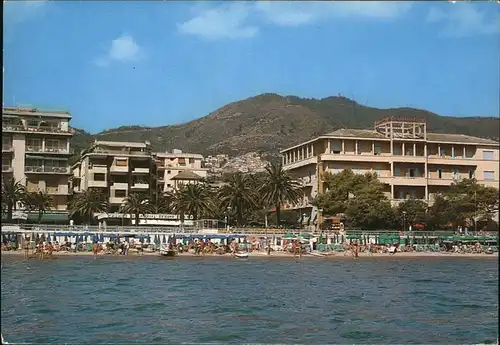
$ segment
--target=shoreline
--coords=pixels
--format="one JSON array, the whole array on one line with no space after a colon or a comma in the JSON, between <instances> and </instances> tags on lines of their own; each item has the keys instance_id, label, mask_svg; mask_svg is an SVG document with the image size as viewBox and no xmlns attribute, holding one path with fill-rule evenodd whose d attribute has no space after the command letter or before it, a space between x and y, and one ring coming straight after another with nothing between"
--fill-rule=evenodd
<instances>
[{"instance_id":1,"label":"shoreline","mask_svg":"<svg viewBox=\"0 0 500 345\"><path fill-rule=\"evenodd\" d=\"M359 253L359 258L427 258L431 257L438 258L445 258L449 257L458 258L493 258L498 259L498 252L491 254L481 253L475 254L469 253L465 254L457 253L425 252L399 252L394 255L386 253L377 253L373 254L363 253ZM265 252L249 252L249 258L269 258L274 259L278 258L330 259L356 259L351 255L345 255L342 252L319 255L306 254L299 257L288 253L278 252L274 252L269 255ZM134 252L124 255L98 253L98 257L121 257L125 258L158 257L163 257L157 252L145 252L140 254ZM232 254L210 254L196 255L193 253L189 252L176 255L175 257L165 257L168 258L225 258L235 259ZM66 257L89 257L93 256L93 252L54 252L51 258ZM1 256L24 256L24 251L1 251ZM28 258L37 258L34 254L30 253ZM246 259L237 259L241 261Z\"/></svg>"}]
</instances>

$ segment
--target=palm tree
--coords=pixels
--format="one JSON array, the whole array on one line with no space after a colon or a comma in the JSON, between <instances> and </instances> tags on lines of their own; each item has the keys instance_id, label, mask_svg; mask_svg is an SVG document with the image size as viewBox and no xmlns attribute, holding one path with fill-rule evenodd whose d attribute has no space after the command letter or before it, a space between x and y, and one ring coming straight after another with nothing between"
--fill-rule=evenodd
<instances>
[{"instance_id":1,"label":"palm tree","mask_svg":"<svg viewBox=\"0 0 500 345\"><path fill-rule=\"evenodd\" d=\"M224 209L230 208L234 213L238 225L242 225L243 221L243 216L245 212L249 213L257 208L257 201L258 197L257 190L255 187L255 181L251 175L244 175L241 173L236 173L228 176L225 180L226 184L220 189L218 195Z\"/></svg>"},{"instance_id":2,"label":"palm tree","mask_svg":"<svg viewBox=\"0 0 500 345\"><path fill-rule=\"evenodd\" d=\"M125 199L121 207L121 212L130 214L135 216L135 225L138 226L139 224L139 219L140 215L146 214L154 211L154 206L150 202L148 195L141 193L132 193Z\"/></svg>"},{"instance_id":3,"label":"palm tree","mask_svg":"<svg viewBox=\"0 0 500 345\"><path fill-rule=\"evenodd\" d=\"M174 211L178 213L181 218L181 222L183 222L185 214L191 215L195 221L201 217L199 216L210 214L212 211L214 206L214 202L212 198L212 193L209 186L202 184L187 184L177 189L174 195L174 199L172 204Z\"/></svg>"},{"instance_id":4,"label":"palm tree","mask_svg":"<svg viewBox=\"0 0 500 345\"><path fill-rule=\"evenodd\" d=\"M52 208L54 204L54 200L51 195L50 195L45 192L40 191L38 192L26 193L23 202L26 208L31 211L38 211L38 223L40 224L42 220L43 214Z\"/></svg>"},{"instance_id":5,"label":"palm tree","mask_svg":"<svg viewBox=\"0 0 500 345\"><path fill-rule=\"evenodd\" d=\"M25 194L26 194L26 190L25 186L18 181L16 182L14 178L9 178L11 179L6 179L2 181L2 203L7 210L7 223L12 221L13 210L15 210L17 202L22 201Z\"/></svg>"},{"instance_id":6,"label":"palm tree","mask_svg":"<svg viewBox=\"0 0 500 345\"><path fill-rule=\"evenodd\" d=\"M173 200L175 199L175 195L170 192L166 192L162 195L157 197L156 202L154 206L154 209L156 213L171 213L173 210Z\"/></svg>"},{"instance_id":7,"label":"palm tree","mask_svg":"<svg viewBox=\"0 0 500 345\"><path fill-rule=\"evenodd\" d=\"M276 164L270 163L265 168L266 172L265 181L259 190L265 203L276 207L276 216L277 226L280 227L280 206L286 202L297 203L303 196L300 183L292 178L286 170L284 170L281 163Z\"/></svg>"},{"instance_id":8,"label":"palm tree","mask_svg":"<svg viewBox=\"0 0 500 345\"><path fill-rule=\"evenodd\" d=\"M90 189L84 192L76 194L73 199L69 203L69 214L71 218L77 215L81 216L84 221L88 221L89 226L92 222L92 218L95 213L103 213L107 212L109 208L109 204L106 195L97 190Z\"/></svg>"}]
</instances>

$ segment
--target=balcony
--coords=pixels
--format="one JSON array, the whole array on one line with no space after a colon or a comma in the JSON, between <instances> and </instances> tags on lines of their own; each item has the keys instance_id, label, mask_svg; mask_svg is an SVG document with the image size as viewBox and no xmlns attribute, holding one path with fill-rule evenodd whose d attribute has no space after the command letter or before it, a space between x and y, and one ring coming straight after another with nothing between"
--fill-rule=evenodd
<instances>
[{"instance_id":1,"label":"balcony","mask_svg":"<svg viewBox=\"0 0 500 345\"><path fill-rule=\"evenodd\" d=\"M150 170L149 168L134 168L132 171L132 173L139 174L149 174Z\"/></svg>"},{"instance_id":2,"label":"balcony","mask_svg":"<svg viewBox=\"0 0 500 345\"><path fill-rule=\"evenodd\" d=\"M393 185L414 186L425 186L427 183L427 179L424 177L414 177L398 176L394 176L392 179L392 183Z\"/></svg>"},{"instance_id":3,"label":"balcony","mask_svg":"<svg viewBox=\"0 0 500 345\"><path fill-rule=\"evenodd\" d=\"M12 144L2 144L2 152L13 152L13 148Z\"/></svg>"},{"instance_id":4,"label":"balcony","mask_svg":"<svg viewBox=\"0 0 500 345\"><path fill-rule=\"evenodd\" d=\"M22 125L18 125L2 124L2 130L5 132L20 132L37 133L41 133L62 134L73 135L75 131L71 128L63 129L57 126L44 126L34 127L30 126L26 127Z\"/></svg>"},{"instance_id":5,"label":"balcony","mask_svg":"<svg viewBox=\"0 0 500 345\"><path fill-rule=\"evenodd\" d=\"M13 167L9 165L2 165L2 172L4 172L8 173L13 172Z\"/></svg>"},{"instance_id":6,"label":"balcony","mask_svg":"<svg viewBox=\"0 0 500 345\"><path fill-rule=\"evenodd\" d=\"M125 183L113 182L111 188L114 189L124 190L128 190L128 183Z\"/></svg>"},{"instance_id":7,"label":"balcony","mask_svg":"<svg viewBox=\"0 0 500 345\"><path fill-rule=\"evenodd\" d=\"M42 166L26 166L25 169L25 173L40 173L61 174L68 174L69 172L69 168L67 167L62 167Z\"/></svg>"},{"instance_id":8,"label":"balcony","mask_svg":"<svg viewBox=\"0 0 500 345\"><path fill-rule=\"evenodd\" d=\"M109 197L109 203L112 204L122 204L126 198L127 197L120 197L113 196Z\"/></svg>"},{"instance_id":9,"label":"balcony","mask_svg":"<svg viewBox=\"0 0 500 345\"><path fill-rule=\"evenodd\" d=\"M112 165L110 168L110 172L113 173L128 173L129 171L129 167L127 166L120 166Z\"/></svg>"},{"instance_id":10,"label":"balcony","mask_svg":"<svg viewBox=\"0 0 500 345\"><path fill-rule=\"evenodd\" d=\"M131 151L124 149L125 150L108 149L104 147L97 147L90 153L95 154L97 154L122 157L124 156L139 157L149 158L150 156L148 152L143 152Z\"/></svg>"},{"instance_id":11,"label":"balcony","mask_svg":"<svg viewBox=\"0 0 500 345\"><path fill-rule=\"evenodd\" d=\"M66 154L70 154L69 150L65 147L57 147L59 148L53 147L47 147L43 148L42 146L26 146L26 152L31 153L51 153Z\"/></svg>"},{"instance_id":12,"label":"balcony","mask_svg":"<svg viewBox=\"0 0 500 345\"><path fill-rule=\"evenodd\" d=\"M136 182L132 185L132 189L149 189L149 183L145 182Z\"/></svg>"},{"instance_id":13,"label":"balcony","mask_svg":"<svg viewBox=\"0 0 500 345\"><path fill-rule=\"evenodd\" d=\"M67 185L61 185L57 187L46 187L46 193L52 195L67 195L69 194L68 187Z\"/></svg>"},{"instance_id":14,"label":"balcony","mask_svg":"<svg viewBox=\"0 0 500 345\"><path fill-rule=\"evenodd\" d=\"M88 183L88 187L96 187L103 188L107 187L108 184L107 181L101 181L93 180L89 180Z\"/></svg>"},{"instance_id":15,"label":"balcony","mask_svg":"<svg viewBox=\"0 0 500 345\"><path fill-rule=\"evenodd\" d=\"M429 156L428 159L428 164L445 165L454 165L477 166L477 161L473 158L460 158L456 157L454 158L450 156L438 157L440 156Z\"/></svg>"},{"instance_id":16,"label":"balcony","mask_svg":"<svg viewBox=\"0 0 500 345\"><path fill-rule=\"evenodd\" d=\"M94 164L93 166L92 164L89 170L90 175L91 174L98 173L106 174L107 172L107 166L105 165L98 165Z\"/></svg>"}]
</instances>

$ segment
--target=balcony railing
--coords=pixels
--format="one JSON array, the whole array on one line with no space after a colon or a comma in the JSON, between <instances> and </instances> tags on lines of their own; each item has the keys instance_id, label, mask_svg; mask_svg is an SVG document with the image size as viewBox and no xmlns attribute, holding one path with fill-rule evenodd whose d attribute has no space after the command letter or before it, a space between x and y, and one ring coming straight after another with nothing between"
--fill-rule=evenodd
<instances>
[{"instance_id":1,"label":"balcony railing","mask_svg":"<svg viewBox=\"0 0 500 345\"><path fill-rule=\"evenodd\" d=\"M66 147L62 148L47 147L43 148L42 146L27 146L26 148L26 152L34 153L35 152L54 153L64 153L69 154L69 152L67 148Z\"/></svg>"},{"instance_id":2,"label":"balcony railing","mask_svg":"<svg viewBox=\"0 0 500 345\"><path fill-rule=\"evenodd\" d=\"M10 131L27 132L50 133L61 133L74 134L74 131L75 132L73 128L63 129L59 127L53 126L42 126L38 127L18 125L2 124L2 127L3 131Z\"/></svg>"},{"instance_id":3,"label":"balcony railing","mask_svg":"<svg viewBox=\"0 0 500 345\"><path fill-rule=\"evenodd\" d=\"M63 187L46 187L46 193L51 194L57 194L61 195L64 194L68 194L68 189Z\"/></svg>"},{"instance_id":4,"label":"balcony railing","mask_svg":"<svg viewBox=\"0 0 500 345\"><path fill-rule=\"evenodd\" d=\"M13 170L12 166L6 165L2 165L2 172L12 172Z\"/></svg>"},{"instance_id":5,"label":"balcony railing","mask_svg":"<svg viewBox=\"0 0 500 345\"><path fill-rule=\"evenodd\" d=\"M58 173L67 174L70 170L66 167L61 167L41 166L26 166L25 168L25 172L28 173Z\"/></svg>"}]
</instances>

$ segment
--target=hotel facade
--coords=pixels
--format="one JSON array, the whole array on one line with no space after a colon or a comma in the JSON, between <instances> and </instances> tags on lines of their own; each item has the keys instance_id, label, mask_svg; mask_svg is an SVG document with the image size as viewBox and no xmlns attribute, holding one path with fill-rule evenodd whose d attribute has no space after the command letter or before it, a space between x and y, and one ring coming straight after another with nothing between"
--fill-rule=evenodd
<instances>
[{"instance_id":1,"label":"hotel facade","mask_svg":"<svg viewBox=\"0 0 500 345\"><path fill-rule=\"evenodd\" d=\"M75 132L68 126L72 117L70 112L45 110L23 107L3 107L2 112L2 179L13 178L25 186L28 192L37 192L41 191L51 195L54 201L53 210L62 211L67 210L68 197L70 193L68 180L70 175L70 170L68 160L71 154L70 147L70 140Z\"/></svg>"},{"instance_id":2,"label":"hotel facade","mask_svg":"<svg viewBox=\"0 0 500 345\"><path fill-rule=\"evenodd\" d=\"M383 184L385 193L393 205L410 198L422 200L431 204L437 195L447 190L453 182L466 178L475 178L480 184L499 188L499 143L493 140L457 134L444 134L427 132L427 123L423 120L414 118L390 117L376 122L373 130L349 129L340 129L281 151L282 163L285 169L302 182L304 194L299 205L284 205L288 209L300 209L313 220L318 219L318 210L310 204L314 198L325 191L322 179L325 172L334 174L350 168L355 174L375 173Z\"/></svg>"},{"instance_id":3,"label":"hotel facade","mask_svg":"<svg viewBox=\"0 0 500 345\"><path fill-rule=\"evenodd\" d=\"M175 148L172 152L160 153L154 153L153 155L155 160L157 175L157 190L158 194L175 190L184 184L197 183L207 177L208 169L202 167L203 156L201 154L185 153Z\"/></svg>"},{"instance_id":4,"label":"hotel facade","mask_svg":"<svg viewBox=\"0 0 500 345\"><path fill-rule=\"evenodd\" d=\"M72 188L75 193L86 191L92 188L100 190L108 197L108 201L110 205L110 212L117 212L124 201L132 192L139 192L151 195L154 193L154 169L151 153L151 147L150 143L101 141L96 140L88 149L82 151L80 160L72 166Z\"/></svg>"},{"instance_id":5,"label":"hotel facade","mask_svg":"<svg viewBox=\"0 0 500 345\"><path fill-rule=\"evenodd\" d=\"M72 189L74 193L83 192L92 188L100 190L107 196L110 207L109 213L117 213L125 200L132 192L143 193L149 196L153 201L164 193L179 188L181 184L196 183L206 177L207 169L202 168L201 163L203 156L198 154L183 153L179 150L174 150L170 153L152 153L150 142L125 142L95 141L92 146L82 152L80 160L72 166Z\"/></svg>"}]
</instances>

